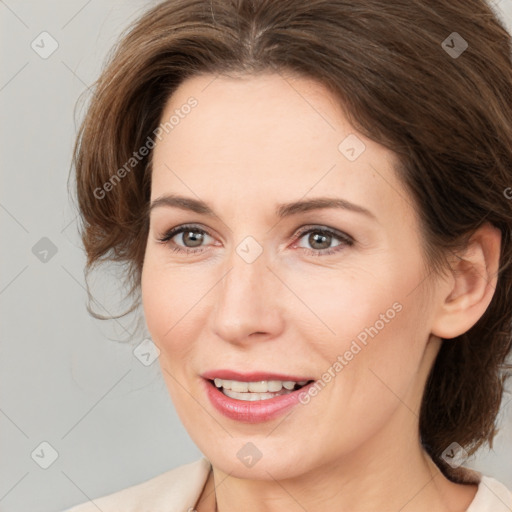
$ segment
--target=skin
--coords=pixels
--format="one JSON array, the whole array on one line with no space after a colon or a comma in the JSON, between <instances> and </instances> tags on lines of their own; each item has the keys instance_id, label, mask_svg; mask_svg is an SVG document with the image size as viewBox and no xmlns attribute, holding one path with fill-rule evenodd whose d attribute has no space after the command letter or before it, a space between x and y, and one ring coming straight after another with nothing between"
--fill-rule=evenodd
<instances>
[{"instance_id":1,"label":"skin","mask_svg":"<svg viewBox=\"0 0 512 512\"><path fill-rule=\"evenodd\" d=\"M195 508L200 512L241 510L253 512L320 510L325 511L464 511L475 497L476 485L456 485L445 478L421 448L418 432L419 408L427 377L443 337L450 338L468 330L486 310L494 290L500 243L499 232L488 224L478 229L464 258L451 258L453 271L437 277L425 267L418 220L409 195L393 172L395 154L354 131L334 97L319 83L293 75L263 74L234 77L195 76L182 83L166 104L162 119L167 119L193 95L199 104L156 144L153 157L151 200L172 193L208 202L216 217L165 206L152 209L142 279L142 298L148 330L159 349L163 376L177 411L190 436L212 464L213 471ZM396 302L403 307L306 406L300 404L278 419L251 425L226 418L214 409L204 392L200 373L222 367L244 371L267 371L321 378L363 329L372 326ZM375 218L344 209L319 209L280 219L275 216L276 204L322 196L342 198L370 210ZM194 249L197 244L181 233L165 244L158 241L170 228L191 223L206 231L199 254L172 253L173 247ZM335 237L316 243L308 234L296 236L302 226L326 227L353 237L353 246ZM367 147L355 161L349 161L337 148L348 134L355 134ZM254 262L248 264L235 250L247 236L252 236L264 250ZM247 442L254 443L263 456L253 467L245 467L236 454ZM311 255L325 248L342 249L333 254Z\"/></svg>"}]
</instances>

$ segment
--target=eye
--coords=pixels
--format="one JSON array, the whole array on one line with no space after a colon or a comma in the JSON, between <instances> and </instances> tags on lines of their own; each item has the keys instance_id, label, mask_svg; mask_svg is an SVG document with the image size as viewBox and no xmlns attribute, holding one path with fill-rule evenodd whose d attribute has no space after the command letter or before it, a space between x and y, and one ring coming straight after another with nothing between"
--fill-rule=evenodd
<instances>
[{"instance_id":1,"label":"eye","mask_svg":"<svg viewBox=\"0 0 512 512\"><path fill-rule=\"evenodd\" d=\"M302 228L297 235L301 239L306 238L306 241L314 250L299 246L307 252L307 254L315 256L329 255L339 252L346 246L351 246L354 244L354 240L348 235L342 232L335 231L325 227L306 227ZM332 242L337 240L340 242L333 247L330 247Z\"/></svg>"},{"instance_id":2,"label":"eye","mask_svg":"<svg viewBox=\"0 0 512 512\"><path fill-rule=\"evenodd\" d=\"M309 255L318 256L334 254L340 251L346 246L352 246L355 242L349 235L321 226L305 226L297 232L296 239L301 239L307 236L306 241L314 249L309 249L299 244L299 248L303 249ZM172 252L191 254L203 252L207 248L202 245L207 237L213 238L208 232L194 225L183 225L171 229L157 240L161 243L171 245ZM331 245L334 240L339 242L333 248Z\"/></svg>"},{"instance_id":3,"label":"eye","mask_svg":"<svg viewBox=\"0 0 512 512\"><path fill-rule=\"evenodd\" d=\"M182 252L187 254L203 252L206 249L201 245L206 236L212 238L208 232L193 225L182 225L166 232L158 241L164 244L169 244L171 241L172 251L175 252ZM171 240L176 237L178 241L181 237L181 243L187 245L179 245L174 241Z\"/></svg>"}]
</instances>

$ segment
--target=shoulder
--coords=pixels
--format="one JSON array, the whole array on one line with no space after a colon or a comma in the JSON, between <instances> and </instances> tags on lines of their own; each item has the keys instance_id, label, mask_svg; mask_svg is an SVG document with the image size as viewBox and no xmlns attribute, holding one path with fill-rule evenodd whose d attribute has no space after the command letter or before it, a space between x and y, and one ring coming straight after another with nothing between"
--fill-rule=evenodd
<instances>
[{"instance_id":1,"label":"shoulder","mask_svg":"<svg viewBox=\"0 0 512 512\"><path fill-rule=\"evenodd\" d=\"M126 488L102 497L97 498L68 509L62 512L105 512L150 512L167 512L192 510L204 486L211 468L209 461L203 457L197 461L175 468L143 482Z\"/></svg>"},{"instance_id":2,"label":"shoulder","mask_svg":"<svg viewBox=\"0 0 512 512\"><path fill-rule=\"evenodd\" d=\"M482 475L478 486L478 490L472 502L466 512L512 512L512 492L501 482L489 476Z\"/></svg>"}]
</instances>

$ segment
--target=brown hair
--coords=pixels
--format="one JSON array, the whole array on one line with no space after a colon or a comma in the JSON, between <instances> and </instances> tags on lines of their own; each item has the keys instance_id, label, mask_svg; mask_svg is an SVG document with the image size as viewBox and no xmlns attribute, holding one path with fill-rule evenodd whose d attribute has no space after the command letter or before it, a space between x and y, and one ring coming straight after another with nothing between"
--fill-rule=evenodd
<instances>
[{"instance_id":1,"label":"brown hair","mask_svg":"<svg viewBox=\"0 0 512 512\"><path fill-rule=\"evenodd\" d=\"M398 154L400 164L396 171L409 191L421 219L426 260L435 272L444 268L446 251L459 249L484 221L501 229L502 243L498 281L492 302L480 320L466 333L442 345L427 382L420 415L420 433L424 447L446 476L456 482L460 478L441 458L442 451L455 440L471 454L486 441L492 444L508 366L505 362L511 348L512 290L512 93L511 36L484 0L278 0L171 0L159 4L144 15L123 36L100 77L77 139L74 157L78 203L82 221L81 234L87 255L86 275L101 260L124 264L134 306L115 319L132 312L140 302L140 279L149 224L147 211L150 195L151 153L125 164L157 129L165 102L184 78L203 73L223 74L289 71L321 82L335 94L355 129ZM124 165L123 182L105 186ZM463 39L469 45L459 56L448 49L462 48Z\"/></svg>"}]
</instances>

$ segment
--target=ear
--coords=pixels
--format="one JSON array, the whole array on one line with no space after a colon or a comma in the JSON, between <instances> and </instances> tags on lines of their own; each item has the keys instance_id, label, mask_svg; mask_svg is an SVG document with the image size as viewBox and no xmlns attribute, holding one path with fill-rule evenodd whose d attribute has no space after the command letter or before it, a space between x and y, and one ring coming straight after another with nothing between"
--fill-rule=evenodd
<instances>
[{"instance_id":1,"label":"ear","mask_svg":"<svg viewBox=\"0 0 512 512\"><path fill-rule=\"evenodd\" d=\"M440 283L437 295L439 302L438 306L433 318L432 333L441 338L450 339L465 333L482 317L491 301L496 287L498 274L501 243L501 231L490 223L486 222L471 237L465 250L460 253L453 253L451 268L451 274L447 280Z\"/></svg>"}]
</instances>

